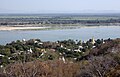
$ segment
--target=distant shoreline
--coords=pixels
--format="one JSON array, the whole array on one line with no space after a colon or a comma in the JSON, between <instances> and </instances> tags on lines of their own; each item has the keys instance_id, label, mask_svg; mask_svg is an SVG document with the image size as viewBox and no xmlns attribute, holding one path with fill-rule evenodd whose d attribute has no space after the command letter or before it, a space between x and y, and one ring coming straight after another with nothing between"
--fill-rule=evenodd
<instances>
[{"instance_id":1,"label":"distant shoreline","mask_svg":"<svg viewBox=\"0 0 120 77\"><path fill-rule=\"evenodd\" d=\"M40 30L44 29L47 29L51 27L10 27L4 26L0 26L0 31L5 31L9 30L7 31L16 30L31 30L42 29Z\"/></svg>"},{"instance_id":2,"label":"distant shoreline","mask_svg":"<svg viewBox=\"0 0 120 77\"><path fill-rule=\"evenodd\" d=\"M0 31L6 31L19 30L43 30L56 29L71 29L84 28L90 28L103 27L120 27L120 26L66 26L58 27L60 26L56 27L47 26L49 27L45 26L47 27L37 26L38 27L29 26L25 26L27 27L23 26L0 26Z\"/></svg>"}]
</instances>

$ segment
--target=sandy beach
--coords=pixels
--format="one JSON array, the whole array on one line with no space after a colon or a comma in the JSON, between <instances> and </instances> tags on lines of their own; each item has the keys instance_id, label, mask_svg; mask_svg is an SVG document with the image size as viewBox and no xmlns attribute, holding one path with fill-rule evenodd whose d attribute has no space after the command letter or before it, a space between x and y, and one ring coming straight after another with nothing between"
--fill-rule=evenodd
<instances>
[{"instance_id":1,"label":"sandy beach","mask_svg":"<svg viewBox=\"0 0 120 77\"><path fill-rule=\"evenodd\" d=\"M32 30L37 29L35 30L40 29L46 29L51 27L12 27L0 26L0 30L4 31L5 30L30 30L34 29Z\"/></svg>"},{"instance_id":2,"label":"sandy beach","mask_svg":"<svg viewBox=\"0 0 120 77\"><path fill-rule=\"evenodd\" d=\"M104 27L120 27L120 26L66 26L62 27L64 26L60 27L49 27L51 26L47 27L38 27L26 26L27 27L23 26L25 27L21 26L22 27L18 26L13 27L7 26L0 26L0 31L2 31L9 30L7 31L14 30L39 30L50 29L54 28L55 29L71 29L84 28L91 28Z\"/></svg>"}]
</instances>

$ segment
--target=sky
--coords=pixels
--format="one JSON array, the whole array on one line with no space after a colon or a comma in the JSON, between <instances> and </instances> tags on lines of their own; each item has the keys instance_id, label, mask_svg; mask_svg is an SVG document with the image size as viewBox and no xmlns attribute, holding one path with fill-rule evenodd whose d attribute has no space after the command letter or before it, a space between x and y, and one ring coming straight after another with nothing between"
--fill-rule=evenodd
<instances>
[{"instance_id":1,"label":"sky","mask_svg":"<svg viewBox=\"0 0 120 77\"><path fill-rule=\"evenodd\" d=\"M113 13L120 13L120 0L0 0L0 13L104 13L108 12Z\"/></svg>"}]
</instances>

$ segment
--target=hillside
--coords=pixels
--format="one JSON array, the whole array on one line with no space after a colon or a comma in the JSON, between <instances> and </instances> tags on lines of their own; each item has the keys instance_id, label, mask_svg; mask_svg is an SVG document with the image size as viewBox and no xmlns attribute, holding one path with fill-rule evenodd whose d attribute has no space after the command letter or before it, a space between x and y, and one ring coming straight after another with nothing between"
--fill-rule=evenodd
<instances>
[{"instance_id":1,"label":"hillside","mask_svg":"<svg viewBox=\"0 0 120 77\"><path fill-rule=\"evenodd\" d=\"M32 39L27 41L25 40L20 41L20 40L9 43L4 46L0 46L0 63L1 66L0 71L0 77L119 77L120 75L120 38L116 39L107 39L105 40L101 39L93 40L95 39L90 39L86 42L83 42L79 40L76 40L76 42L73 40L68 40L53 42L42 42L41 40L37 39Z\"/></svg>"}]
</instances>

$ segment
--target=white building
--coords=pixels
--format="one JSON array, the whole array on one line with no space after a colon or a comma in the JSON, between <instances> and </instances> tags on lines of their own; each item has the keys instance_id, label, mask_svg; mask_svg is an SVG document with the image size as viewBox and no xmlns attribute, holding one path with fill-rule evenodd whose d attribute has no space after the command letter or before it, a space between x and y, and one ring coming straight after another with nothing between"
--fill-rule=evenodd
<instances>
[{"instance_id":1,"label":"white building","mask_svg":"<svg viewBox=\"0 0 120 77\"><path fill-rule=\"evenodd\" d=\"M69 51L71 51L71 49L66 49Z\"/></svg>"},{"instance_id":2,"label":"white building","mask_svg":"<svg viewBox=\"0 0 120 77\"><path fill-rule=\"evenodd\" d=\"M23 39L21 40L24 42L27 40Z\"/></svg>"},{"instance_id":3,"label":"white building","mask_svg":"<svg viewBox=\"0 0 120 77\"><path fill-rule=\"evenodd\" d=\"M34 43L38 43L39 42L35 40Z\"/></svg>"},{"instance_id":4,"label":"white building","mask_svg":"<svg viewBox=\"0 0 120 77\"><path fill-rule=\"evenodd\" d=\"M61 45L61 48L63 48L63 45Z\"/></svg>"},{"instance_id":5,"label":"white building","mask_svg":"<svg viewBox=\"0 0 120 77\"><path fill-rule=\"evenodd\" d=\"M1 57L4 57L5 55L0 54Z\"/></svg>"},{"instance_id":6,"label":"white building","mask_svg":"<svg viewBox=\"0 0 120 77\"><path fill-rule=\"evenodd\" d=\"M44 43L41 42L37 44L41 45Z\"/></svg>"},{"instance_id":7,"label":"white building","mask_svg":"<svg viewBox=\"0 0 120 77\"><path fill-rule=\"evenodd\" d=\"M81 50L77 49L75 50L73 51L75 52L81 52Z\"/></svg>"},{"instance_id":8,"label":"white building","mask_svg":"<svg viewBox=\"0 0 120 77\"><path fill-rule=\"evenodd\" d=\"M97 46L92 46L92 48L95 48Z\"/></svg>"},{"instance_id":9,"label":"white building","mask_svg":"<svg viewBox=\"0 0 120 77\"><path fill-rule=\"evenodd\" d=\"M65 64L65 59L66 58L62 57L62 60Z\"/></svg>"},{"instance_id":10,"label":"white building","mask_svg":"<svg viewBox=\"0 0 120 77\"><path fill-rule=\"evenodd\" d=\"M0 66L2 69L3 67L3 65Z\"/></svg>"},{"instance_id":11,"label":"white building","mask_svg":"<svg viewBox=\"0 0 120 77\"><path fill-rule=\"evenodd\" d=\"M44 52L41 52L43 53L39 56L43 56L44 54Z\"/></svg>"},{"instance_id":12,"label":"white building","mask_svg":"<svg viewBox=\"0 0 120 77\"><path fill-rule=\"evenodd\" d=\"M83 46L79 46L79 49L83 49Z\"/></svg>"},{"instance_id":13,"label":"white building","mask_svg":"<svg viewBox=\"0 0 120 77\"><path fill-rule=\"evenodd\" d=\"M28 52L33 53L32 49L30 48L28 51Z\"/></svg>"}]
</instances>

